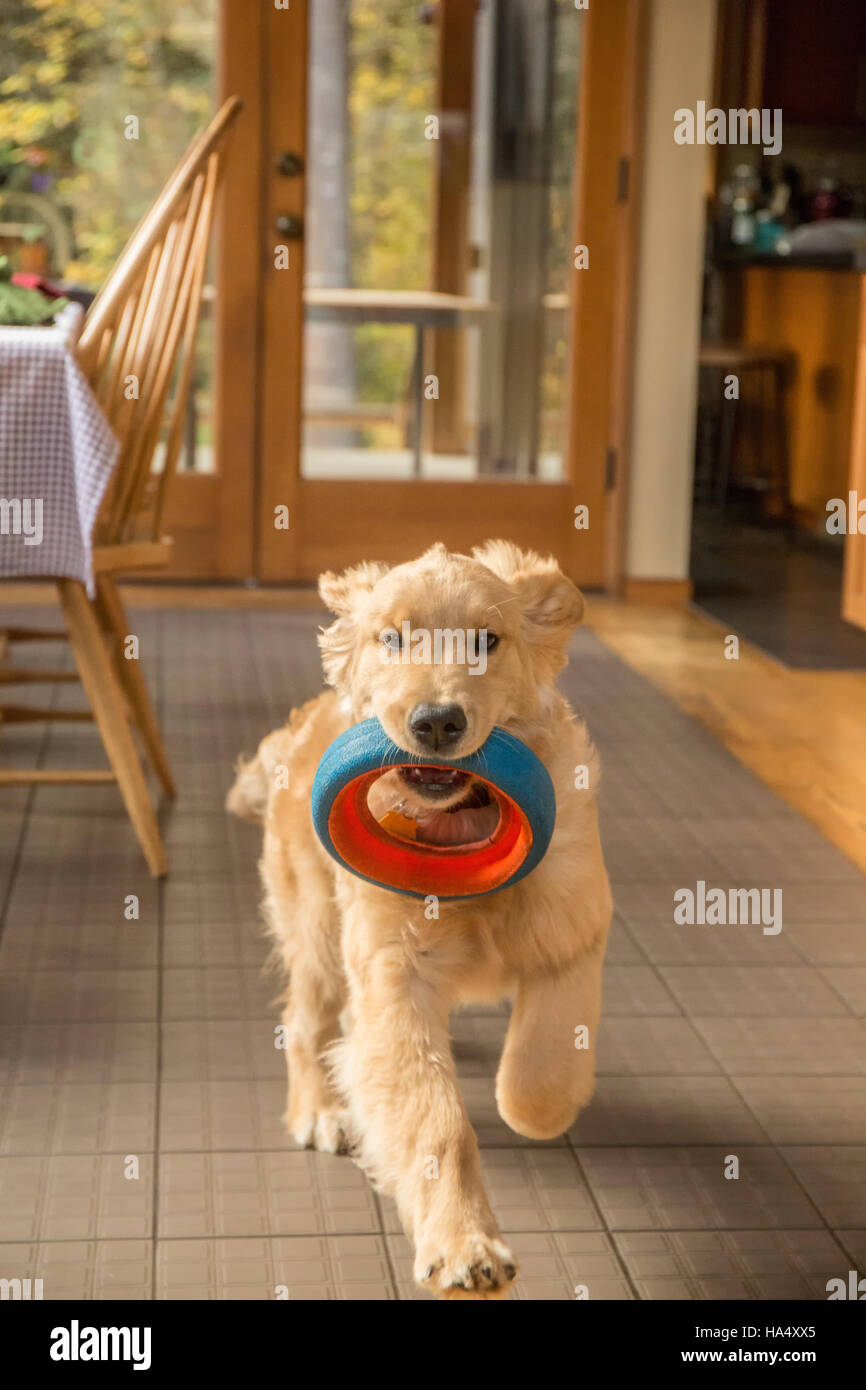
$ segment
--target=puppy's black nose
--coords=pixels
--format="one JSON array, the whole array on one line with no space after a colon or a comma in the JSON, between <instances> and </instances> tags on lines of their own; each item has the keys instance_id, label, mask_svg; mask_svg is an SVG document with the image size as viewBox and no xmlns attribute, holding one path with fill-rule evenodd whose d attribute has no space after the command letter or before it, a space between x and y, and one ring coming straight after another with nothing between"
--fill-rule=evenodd
<instances>
[{"instance_id":1,"label":"puppy's black nose","mask_svg":"<svg viewBox=\"0 0 866 1390\"><path fill-rule=\"evenodd\" d=\"M455 745L467 728L467 718L462 708L456 704L441 705L427 704L419 704L412 710L408 720L408 728L418 743L424 747L437 751L446 751Z\"/></svg>"}]
</instances>

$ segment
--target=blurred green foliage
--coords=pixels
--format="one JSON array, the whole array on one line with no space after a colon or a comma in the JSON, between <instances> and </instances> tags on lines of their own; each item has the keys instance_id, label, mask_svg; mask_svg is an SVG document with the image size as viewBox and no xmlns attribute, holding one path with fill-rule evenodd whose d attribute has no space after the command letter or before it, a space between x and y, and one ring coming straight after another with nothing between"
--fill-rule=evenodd
<instances>
[{"instance_id":1,"label":"blurred green foliage","mask_svg":"<svg viewBox=\"0 0 866 1390\"><path fill-rule=\"evenodd\" d=\"M356 287L405 290L429 288L436 145L424 137L425 117L436 112L437 35L435 26L419 22L419 6L402 0L351 0L349 51L349 191L352 282ZM382 402L400 399L405 389L414 343L413 329L372 323L358 328L355 333L358 394L361 400Z\"/></svg>"},{"instance_id":2,"label":"blurred green foliage","mask_svg":"<svg viewBox=\"0 0 866 1390\"><path fill-rule=\"evenodd\" d=\"M138 218L144 212L192 136L214 108L212 61L216 28L216 0L44 0L2 0L3 42L0 52L0 193L33 192L58 204L71 224L74 264L53 267L56 271L98 283L113 263ZM139 118L139 140L124 138L124 119L131 114Z\"/></svg>"}]
</instances>

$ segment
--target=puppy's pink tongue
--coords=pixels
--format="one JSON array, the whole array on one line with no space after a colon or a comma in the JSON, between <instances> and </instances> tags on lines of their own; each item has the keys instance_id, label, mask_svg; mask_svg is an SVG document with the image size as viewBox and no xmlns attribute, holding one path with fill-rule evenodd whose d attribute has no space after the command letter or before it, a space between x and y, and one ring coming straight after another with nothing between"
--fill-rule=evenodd
<instances>
[{"instance_id":1,"label":"puppy's pink tongue","mask_svg":"<svg viewBox=\"0 0 866 1390\"><path fill-rule=\"evenodd\" d=\"M443 847L451 846L456 847L481 844L490 838L496 829L499 819L499 808L493 803L481 808L460 810L454 812L424 812L417 817L416 842Z\"/></svg>"}]
</instances>

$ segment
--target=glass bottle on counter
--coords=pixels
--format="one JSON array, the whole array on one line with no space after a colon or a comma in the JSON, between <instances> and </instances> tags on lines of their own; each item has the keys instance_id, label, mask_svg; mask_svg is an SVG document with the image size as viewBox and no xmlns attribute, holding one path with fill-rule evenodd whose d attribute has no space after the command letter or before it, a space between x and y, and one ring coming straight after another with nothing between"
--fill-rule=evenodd
<instances>
[{"instance_id":1,"label":"glass bottle on counter","mask_svg":"<svg viewBox=\"0 0 866 1390\"><path fill-rule=\"evenodd\" d=\"M755 242L756 232L756 220L755 216L760 188L759 180L756 172L750 165L742 164L735 168L731 197L731 224L730 235L732 244L741 247L751 246Z\"/></svg>"}]
</instances>

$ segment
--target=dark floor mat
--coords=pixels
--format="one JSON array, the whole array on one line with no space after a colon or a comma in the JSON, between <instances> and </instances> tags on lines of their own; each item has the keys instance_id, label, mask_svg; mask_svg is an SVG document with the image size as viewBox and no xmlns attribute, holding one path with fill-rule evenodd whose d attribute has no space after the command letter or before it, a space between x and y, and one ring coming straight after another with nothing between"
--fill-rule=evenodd
<instances>
[{"instance_id":1,"label":"dark floor mat","mask_svg":"<svg viewBox=\"0 0 866 1390\"><path fill-rule=\"evenodd\" d=\"M842 584L842 551L804 535L737 520L733 512L725 517L702 511L696 513L692 545L692 574L696 605L789 667L819 670L866 670L866 634L843 620L840 615Z\"/></svg>"}]
</instances>

